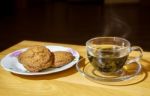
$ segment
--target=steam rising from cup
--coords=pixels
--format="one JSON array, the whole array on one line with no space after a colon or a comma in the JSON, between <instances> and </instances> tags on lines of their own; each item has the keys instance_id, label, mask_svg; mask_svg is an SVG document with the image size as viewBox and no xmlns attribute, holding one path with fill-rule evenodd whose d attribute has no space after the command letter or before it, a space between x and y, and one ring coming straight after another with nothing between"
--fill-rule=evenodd
<instances>
[{"instance_id":1,"label":"steam rising from cup","mask_svg":"<svg viewBox=\"0 0 150 96\"><path fill-rule=\"evenodd\" d=\"M111 9L107 9L109 10L105 10L104 17L104 28L103 33L104 31L103 36L116 36L120 37L127 38L130 33L131 33L131 29L130 28L127 24L128 23L126 23L122 20L121 19L116 13L115 15L115 12Z\"/></svg>"}]
</instances>

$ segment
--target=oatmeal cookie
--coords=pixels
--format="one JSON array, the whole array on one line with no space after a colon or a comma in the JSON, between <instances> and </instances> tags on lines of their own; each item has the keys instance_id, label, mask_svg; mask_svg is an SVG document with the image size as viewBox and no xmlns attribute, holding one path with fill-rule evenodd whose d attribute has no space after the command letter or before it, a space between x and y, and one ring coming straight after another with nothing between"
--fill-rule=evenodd
<instances>
[{"instance_id":1,"label":"oatmeal cookie","mask_svg":"<svg viewBox=\"0 0 150 96\"><path fill-rule=\"evenodd\" d=\"M52 66L53 67L60 67L71 62L74 58L74 55L73 57L72 53L64 51L57 51L52 53L54 53L54 62Z\"/></svg>"},{"instance_id":2,"label":"oatmeal cookie","mask_svg":"<svg viewBox=\"0 0 150 96\"><path fill-rule=\"evenodd\" d=\"M24 52L19 55L18 58L19 62L23 64L26 69L32 72L37 72L50 67L52 65L54 58L53 53L47 48L43 46L34 46L28 49Z\"/></svg>"}]
</instances>

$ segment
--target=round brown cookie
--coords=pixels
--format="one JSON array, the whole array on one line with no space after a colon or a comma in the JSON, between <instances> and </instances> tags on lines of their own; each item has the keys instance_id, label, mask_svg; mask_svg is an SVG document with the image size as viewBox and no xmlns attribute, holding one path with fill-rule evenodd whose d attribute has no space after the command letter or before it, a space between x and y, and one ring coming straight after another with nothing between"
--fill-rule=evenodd
<instances>
[{"instance_id":1,"label":"round brown cookie","mask_svg":"<svg viewBox=\"0 0 150 96\"><path fill-rule=\"evenodd\" d=\"M51 62L48 62L44 64L41 64L41 66L36 66L24 65L25 68L31 72L38 72L45 69L49 68L52 64Z\"/></svg>"},{"instance_id":2,"label":"round brown cookie","mask_svg":"<svg viewBox=\"0 0 150 96\"><path fill-rule=\"evenodd\" d=\"M18 56L19 62L23 64L26 69L32 72L35 72L40 71L49 67L52 65L54 56L53 55L51 51L50 53L50 50L43 46L34 46L28 49L24 52L22 53Z\"/></svg>"},{"instance_id":3,"label":"round brown cookie","mask_svg":"<svg viewBox=\"0 0 150 96\"><path fill-rule=\"evenodd\" d=\"M74 57L70 52L62 51L57 51L52 53L54 53L54 62L52 66L53 67L60 67L71 62L74 58Z\"/></svg>"}]
</instances>

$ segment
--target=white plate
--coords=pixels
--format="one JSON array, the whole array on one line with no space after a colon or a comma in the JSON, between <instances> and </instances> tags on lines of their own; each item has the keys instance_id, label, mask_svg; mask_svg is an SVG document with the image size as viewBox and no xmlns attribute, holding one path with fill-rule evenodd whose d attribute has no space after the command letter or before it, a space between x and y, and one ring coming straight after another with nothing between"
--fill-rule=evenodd
<instances>
[{"instance_id":1,"label":"white plate","mask_svg":"<svg viewBox=\"0 0 150 96\"><path fill-rule=\"evenodd\" d=\"M27 48L21 49L8 54L8 55L5 56L1 61L1 65L4 69L13 73L19 74L22 75L41 75L54 73L62 71L72 67L74 65L79 61L79 57L80 57L78 52L70 48L61 46L46 46L47 48L53 52L56 51L64 51L71 52L75 58L74 59L73 61L61 67L57 68L49 68L40 72L30 72L26 70L28 69L25 69L23 65L18 62L17 56L22 52L26 50L27 50Z\"/></svg>"}]
</instances>

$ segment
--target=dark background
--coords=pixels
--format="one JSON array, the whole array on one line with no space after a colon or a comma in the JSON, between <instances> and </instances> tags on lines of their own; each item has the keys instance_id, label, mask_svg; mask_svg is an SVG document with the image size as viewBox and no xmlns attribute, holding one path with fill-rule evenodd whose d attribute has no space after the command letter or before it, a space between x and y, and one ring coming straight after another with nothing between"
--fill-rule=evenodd
<instances>
[{"instance_id":1,"label":"dark background","mask_svg":"<svg viewBox=\"0 0 150 96\"><path fill-rule=\"evenodd\" d=\"M150 5L150 0L142 0L138 3L118 4L104 4L104 0L0 0L0 51L1 51L23 40L31 40L51 42L62 43L76 44L85 45L85 43L88 39L99 36L116 36L123 37L131 41L132 45L137 45L142 47L146 51L150 51Z\"/></svg>"}]
</instances>

